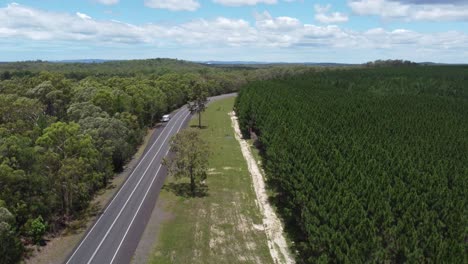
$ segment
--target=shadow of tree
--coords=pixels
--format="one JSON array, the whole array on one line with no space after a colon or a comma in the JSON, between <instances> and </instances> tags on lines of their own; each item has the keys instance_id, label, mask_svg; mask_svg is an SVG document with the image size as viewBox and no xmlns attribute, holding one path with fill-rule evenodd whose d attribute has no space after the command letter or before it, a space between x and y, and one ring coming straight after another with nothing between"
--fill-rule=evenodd
<instances>
[{"instance_id":1,"label":"shadow of tree","mask_svg":"<svg viewBox=\"0 0 468 264\"><path fill-rule=\"evenodd\" d=\"M197 185L195 189L195 193L193 195L190 188L190 183L178 183L170 182L172 183L165 184L162 188L173 193L178 196L185 197L183 198L199 197L199 198L208 196L208 191L209 189L207 185L202 184Z\"/></svg>"},{"instance_id":2,"label":"shadow of tree","mask_svg":"<svg viewBox=\"0 0 468 264\"><path fill-rule=\"evenodd\" d=\"M201 128L197 125L190 125L191 128L195 128L206 129L207 127L208 126L202 125Z\"/></svg>"}]
</instances>

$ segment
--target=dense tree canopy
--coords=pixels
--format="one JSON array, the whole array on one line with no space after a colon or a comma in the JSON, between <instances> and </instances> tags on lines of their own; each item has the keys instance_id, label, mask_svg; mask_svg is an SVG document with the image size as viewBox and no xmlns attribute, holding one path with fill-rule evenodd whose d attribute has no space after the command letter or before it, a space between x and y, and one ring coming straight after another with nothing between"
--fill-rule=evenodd
<instances>
[{"instance_id":1,"label":"dense tree canopy","mask_svg":"<svg viewBox=\"0 0 468 264\"><path fill-rule=\"evenodd\" d=\"M15 220L8 223L9 228L2 228L0 247L0 263L15 263L22 250L20 239L25 243L40 243L43 231L58 231L79 215L100 188L105 187L115 171L120 171L136 150L148 128L154 126L161 116L187 103L196 84L203 84L205 96L215 95L235 91L250 80L282 74L292 74L291 69L247 69L217 68L177 60L155 59L140 61L118 61L91 64L75 63L22 62L0 64L0 206L12 214ZM297 72L308 70L302 66ZM5 259L8 251L12 258Z\"/></svg>"},{"instance_id":2,"label":"dense tree canopy","mask_svg":"<svg viewBox=\"0 0 468 264\"><path fill-rule=\"evenodd\" d=\"M235 105L243 131L247 137L254 131L257 135L270 185L278 191L277 201L300 253L300 259L308 263L361 263L365 262L386 263L425 263L429 262L466 263L468 232L468 75L465 67L409 67L405 68L383 68L324 72L271 81L253 83L242 89Z\"/></svg>"},{"instance_id":3,"label":"dense tree canopy","mask_svg":"<svg viewBox=\"0 0 468 264\"><path fill-rule=\"evenodd\" d=\"M0 204L0 257L0 264L4 264L15 263L19 261L21 257L22 247L20 240L17 238L13 229L14 217L9 211Z\"/></svg>"}]
</instances>

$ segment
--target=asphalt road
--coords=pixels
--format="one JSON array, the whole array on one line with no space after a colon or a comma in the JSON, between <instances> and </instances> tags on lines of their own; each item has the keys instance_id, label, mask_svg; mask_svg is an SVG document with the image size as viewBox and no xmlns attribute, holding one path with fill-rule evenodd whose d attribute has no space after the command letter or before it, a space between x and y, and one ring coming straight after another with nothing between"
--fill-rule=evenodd
<instances>
[{"instance_id":1,"label":"asphalt road","mask_svg":"<svg viewBox=\"0 0 468 264\"><path fill-rule=\"evenodd\" d=\"M106 207L100 216L72 252L65 263L87 264L94 263L104 264L109 263L130 263L131 259L148 222L160 191L167 176L167 170L161 163L164 157L169 153L169 142L172 136L188 125L191 115L185 106L171 113L171 120L153 134L147 148L135 167L120 189ZM236 94L228 94L209 98L212 101L233 96Z\"/></svg>"}]
</instances>

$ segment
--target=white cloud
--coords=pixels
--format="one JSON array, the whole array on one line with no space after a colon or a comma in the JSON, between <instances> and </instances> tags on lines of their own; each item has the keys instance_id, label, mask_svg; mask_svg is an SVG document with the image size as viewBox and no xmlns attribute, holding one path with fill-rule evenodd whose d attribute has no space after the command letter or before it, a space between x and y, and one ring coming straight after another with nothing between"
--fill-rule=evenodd
<instances>
[{"instance_id":1,"label":"white cloud","mask_svg":"<svg viewBox=\"0 0 468 264\"><path fill-rule=\"evenodd\" d=\"M409 9L409 5L403 5L397 2L393 2L382 0L353 0L348 3L353 12L359 15L379 15L383 17L402 17L407 16Z\"/></svg>"},{"instance_id":2,"label":"white cloud","mask_svg":"<svg viewBox=\"0 0 468 264\"><path fill-rule=\"evenodd\" d=\"M449 20L463 20L468 21L468 6L461 7L449 6L434 6L432 7L426 7L419 9L415 10L411 15L411 19L416 20L428 20L432 21Z\"/></svg>"},{"instance_id":3,"label":"white cloud","mask_svg":"<svg viewBox=\"0 0 468 264\"><path fill-rule=\"evenodd\" d=\"M195 0L145 0L145 6L152 8L159 9L167 9L173 11L193 11L197 10L200 6L199 2Z\"/></svg>"},{"instance_id":4,"label":"white cloud","mask_svg":"<svg viewBox=\"0 0 468 264\"><path fill-rule=\"evenodd\" d=\"M144 41L148 39L139 27L133 25L111 21L101 21L95 20L85 14L79 12L74 15L63 13L48 12L32 8L17 4L10 4L5 7L0 9L0 38L16 37L37 40L85 40L130 43Z\"/></svg>"},{"instance_id":5,"label":"white cloud","mask_svg":"<svg viewBox=\"0 0 468 264\"><path fill-rule=\"evenodd\" d=\"M91 17L83 13L77 12L76 15L82 19L91 19Z\"/></svg>"},{"instance_id":6,"label":"white cloud","mask_svg":"<svg viewBox=\"0 0 468 264\"><path fill-rule=\"evenodd\" d=\"M386 0L352 0L347 3L351 9L355 14L362 15L372 15L379 16L386 19L403 19L409 21L468 21L468 3L465 1L455 1L451 3L440 1L412 1L406 1L406 2Z\"/></svg>"},{"instance_id":7,"label":"white cloud","mask_svg":"<svg viewBox=\"0 0 468 264\"><path fill-rule=\"evenodd\" d=\"M277 2L277 0L213 0L213 2L223 5L228 6L251 6L263 3L264 4L276 4Z\"/></svg>"},{"instance_id":8,"label":"white cloud","mask_svg":"<svg viewBox=\"0 0 468 264\"><path fill-rule=\"evenodd\" d=\"M329 4L325 5L315 4L314 7L316 13L324 13L328 12L331 8L331 5Z\"/></svg>"},{"instance_id":9,"label":"white cloud","mask_svg":"<svg viewBox=\"0 0 468 264\"><path fill-rule=\"evenodd\" d=\"M315 19L320 22L326 24L340 23L347 22L349 17L338 12L334 12L328 15L324 14L320 14L320 13L315 15Z\"/></svg>"},{"instance_id":10,"label":"white cloud","mask_svg":"<svg viewBox=\"0 0 468 264\"><path fill-rule=\"evenodd\" d=\"M202 51L221 48L238 47L246 50L282 47L281 53L287 51L293 53L302 49L313 51L317 48L343 52L357 50L368 52L373 50L384 49L390 53L402 50L408 54L412 54L416 50L432 50L447 51L462 50L461 54L468 49L468 34L454 31L435 33L421 33L404 29L388 31L381 28L372 29L363 32L344 29L335 25L320 25L306 24L294 17L274 17L267 12L255 13L255 23L250 23L246 20L221 17L209 20L199 19L184 23L174 24L146 24L140 25L130 24L113 20L98 20L82 13L70 14L44 11L17 4L10 4L0 9L0 42L13 40L23 43L19 40L32 40L27 43L53 43L60 42L92 44L119 45L140 44L156 47L177 47L181 50Z\"/></svg>"},{"instance_id":11,"label":"white cloud","mask_svg":"<svg viewBox=\"0 0 468 264\"><path fill-rule=\"evenodd\" d=\"M162 37L184 45L202 45L217 46L221 45L234 46L253 45L257 40L257 33L255 29L251 27L247 21L240 19L232 19L221 17L211 20L198 19L190 22L170 27L163 27L156 25L149 26L149 30L155 33L155 38Z\"/></svg>"},{"instance_id":12,"label":"white cloud","mask_svg":"<svg viewBox=\"0 0 468 264\"><path fill-rule=\"evenodd\" d=\"M255 13L255 29L257 32L257 38L259 43L264 43L263 46L278 47L287 47L300 40L300 34L299 32L303 26L301 22L298 19L284 16L280 17L273 17L266 11L262 13Z\"/></svg>"},{"instance_id":13,"label":"white cloud","mask_svg":"<svg viewBox=\"0 0 468 264\"><path fill-rule=\"evenodd\" d=\"M118 1L120 0L95 0L99 3L106 5L114 5L120 2Z\"/></svg>"},{"instance_id":14,"label":"white cloud","mask_svg":"<svg viewBox=\"0 0 468 264\"><path fill-rule=\"evenodd\" d=\"M343 14L339 12L333 12L329 14L325 14L332 8L330 4L324 6L317 4L314 7L316 13L315 15L315 19L321 23L328 24L340 23L347 22L348 20L348 16Z\"/></svg>"},{"instance_id":15,"label":"white cloud","mask_svg":"<svg viewBox=\"0 0 468 264\"><path fill-rule=\"evenodd\" d=\"M256 25L258 29L267 30L287 32L288 31L294 30L300 27L301 25L300 21L298 19L290 17L277 17L275 18L273 17L266 11L262 13L256 13L255 16L256 21Z\"/></svg>"}]
</instances>

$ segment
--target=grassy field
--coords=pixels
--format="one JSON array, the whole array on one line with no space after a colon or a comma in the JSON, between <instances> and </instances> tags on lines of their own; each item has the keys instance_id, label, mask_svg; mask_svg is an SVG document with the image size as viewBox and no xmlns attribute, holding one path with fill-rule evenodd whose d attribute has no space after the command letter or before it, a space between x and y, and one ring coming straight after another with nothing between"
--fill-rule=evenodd
<instances>
[{"instance_id":1,"label":"grassy field","mask_svg":"<svg viewBox=\"0 0 468 264\"><path fill-rule=\"evenodd\" d=\"M169 178L159 198L164 201L165 209L172 217L163 223L151 258L150 263L272 263L265 234L263 230L262 219L256 203L256 199L249 173L238 143L235 139L228 114L232 109L234 102L234 97L212 103L202 117L203 121L202 137L209 143L212 153L210 160L210 170L207 181L208 191L204 197L189 198L179 194L169 187L185 182ZM194 119L191 124L197 124L198 120Z\"/></svg>"}]
</instances>

